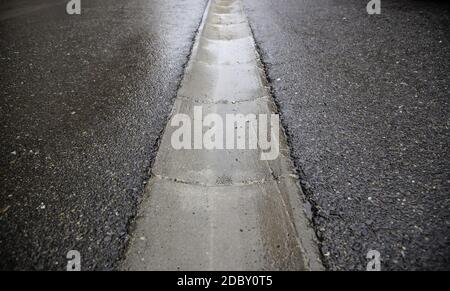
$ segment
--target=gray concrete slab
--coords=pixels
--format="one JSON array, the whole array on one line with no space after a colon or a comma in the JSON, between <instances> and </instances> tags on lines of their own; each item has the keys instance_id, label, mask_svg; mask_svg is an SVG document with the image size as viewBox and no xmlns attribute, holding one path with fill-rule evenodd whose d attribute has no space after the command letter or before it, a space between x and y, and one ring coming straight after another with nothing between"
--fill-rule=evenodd
<instances>
[{"instance_id":1,"label":"gray concrete slab","mask_svg":"<svg viewBox=\"0 0 450 291\"><path fill-rule=\"evenodd\" d=\"M196 63L192 62L187 69L185 75L179 95L185 97L194 98L204 103L215 102L229 102L246 100L250 100L269 95L263 84L261 77L262 71L257 67L252 64L244 64L221 66L206 64L202 62Z\"/></svg>"},{"instance_id":2,"label":"gray concrete slab","mask_svg":"<svg viewBox=\"0 0 450 291\"><path fill-rule=\"evenodd\" d=\"M197 49L193 55L193 59L211 65L232 65L245 64L255 62L254 45L251 37L244 38L231 40L211 40L204 38L200 39Z\"/></svg>"},{"instance_id":3,"label":"gray concrete slab","mask_svg":"<svg viewBox=\"0 0 450 291\"><path fill-rule=\"evenodd\" d=\"M146 207L142 208L137 219L137 224L127 259L124 264L125 270L300 270L304 268L301 251L293 225L285 210L284 203L279 194L276 182L272 181L259 185L208 187L179 183L161 179L152 179L153 183L149 186L144 203Z\"/></svg>"},{"instance_id":4,"label":"gray concrete slab","mask_svg":"<svg viewBox=\"0 0 450 291\"><path fill-rule=\"evenodd\" d=\"M208 14L208 21L213 24L234 24L245 23L246 19L244 15L240 13L228 14L220 14L212 12Z\"/></svg>"},{"instance_id":5,"label":"gray concrete slab","mask_svg":"<svg viewBox=\"0 0 450 291\"><path fill-rule=\"evenodd\" d=\"M176 126L170 126L171 120L166 128L152 173L159 176L175 179L186 182L212 186L223 184L231 184L229 185L259 183L272 178L272 170L267 166L267 162L260 159L260 153L259 149L236 149L237 145L237 133L235 143L236 147L233 149L226 149L226 139L225 132L221 135L223 140L223 150L193 149L195 140L191 139L191 149L174 150L172 146L172 135L179 128ZM251 116L248 114L271 114L266 98L261 99L235 104L202 104L194 103L184 99L178 99L175 104L174 114L182 113L190 116L194 116L194 106L202 105L202 111L204 116L211 114L218 114L225 122L227 114L239 113L246 117ZM246 142L251 130L253 132L248 118L244 118L245 122L244 127ZM207 127L203 127L203 133L210 129ZM230 129L235 131L237 123ZM278 177L282 173L277 173Z\"/></svg>"}]
</instances>

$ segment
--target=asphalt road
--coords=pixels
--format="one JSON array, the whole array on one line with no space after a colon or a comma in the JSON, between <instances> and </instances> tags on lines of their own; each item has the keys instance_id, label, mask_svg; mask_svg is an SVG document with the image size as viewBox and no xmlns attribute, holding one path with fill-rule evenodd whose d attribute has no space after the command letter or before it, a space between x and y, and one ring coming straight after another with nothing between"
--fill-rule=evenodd
<instances>
[{"instance_id":1,"label":"asphalt road","mask_svg":"<svg viewBox=\"0 0 450 291\"><path fill-rule=\"evenodd\" d=\"M205 5L206 0L172 1L158 0L102 1L96 0L82 1L82 15L66 15L65 1L54 0L1 1L0 3L0 64L1 70L0 101L0 269L65 269L67 251L74 249L80 251L82 258L82 269L114 269L123 255L128 235L128 225L136 212L163 127L166 123Z\"/></svg>"},{"instance_id":2,"label":"asphalt road","mask_svg":"<svg viewBox=\"0 0 450 291\"><path fill-rule=\"evenodd\" d=\"M289 136L293 157L301 175L303 187L315 209L314 222L318 236L322 240L321 249L326 266L332 270L364 270L367 263L366 254L371 248L380 251L383 270L450 269L450 201L449 112L450 6L443 1L424 1L382 0L381 15L368 15L365 8L368 1L354 0L245 0L246 10L272 85L273 92L281 110L283 122Z\"/></svg>"},{"instance_id":3,"label":"asphalt road","mask_svg":"<svg viewBox=\"0 0 450 291\"><path fill-rule=\"evenodd\" d=\"M449 112L450 6L443 1L401 0L382 0L382 14L369 16L365 11L366 0L244 0L248 17L272 87L290 143L292 156L301 177L303 189L313 207L313 220L325 266L332 270L364 270L367 263L366 254L371 248L380 251L383 270L450 269L450 201ZM141 199L162 131L171 109L207 0L136 0L82 1L82 16L68 16L65 11L65 0L0 0L0 269L65 269L67 251L74 249L82 253L82 270L117 270L131 232L130 227Z\"/></svg>"}]
</instances>

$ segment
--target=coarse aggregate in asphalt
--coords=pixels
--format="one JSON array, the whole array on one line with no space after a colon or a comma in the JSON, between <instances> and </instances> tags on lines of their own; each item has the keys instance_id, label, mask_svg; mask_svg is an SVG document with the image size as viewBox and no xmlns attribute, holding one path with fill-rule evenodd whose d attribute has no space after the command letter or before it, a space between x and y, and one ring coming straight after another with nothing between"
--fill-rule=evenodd
<instances>
[{"instance_id":1,"label":"coarse aggregate in asphalt","mask_svg":"<svg viewBox=\"0 0 450 291\"><path fill-rule=\"evenodd\" d=\"M299 170L304 190L315 211L313 220L317 234L321 241L321 250L326 266L331 270L365 270L367 264L366 253L373 248L381 252L382 270L450 270L450 175L449 138L450 116L449 111L450 7L445 1L382 1L381 15L367 15L366 1L346 0L245 0L246 11L272 86L273 93L281 110L283 123L289 136L292 155Z\"/></svg>"},{"instance_id":2,"label":"coarse aggregate in asphalt","mask_svg":"<svg viewBox=\"0 0 450 291\"><path fill-rule=\"evenodd\" d=\"M205 0L174 1L155 0L103 1L98 0L82 1L82 15L66 15L65 1L49 0L1 0L0 5L0 65L1 69L0 96L0 136L0 269L41 270L66 270L66 253L73 249L81 252L82 270L108 270L117 268L118 261L123 255L128 237L128 226L136 212L163 127L166 123L206 2Z\"/></svg>"}]
</instances>

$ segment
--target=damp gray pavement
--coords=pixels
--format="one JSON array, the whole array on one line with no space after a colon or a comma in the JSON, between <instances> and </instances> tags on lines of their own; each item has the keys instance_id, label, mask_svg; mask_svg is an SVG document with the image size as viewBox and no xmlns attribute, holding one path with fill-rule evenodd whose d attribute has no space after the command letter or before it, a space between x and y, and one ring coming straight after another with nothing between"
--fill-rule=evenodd
<instances>
[{"instance_id":1,"label":"damp gray pavement","mask_svg":"<svg viewBox=\"0 0 450 291\"><path fill-rule=\"evenodd\" d=\"M368 15L366 11L368 1L354 0L245 0L246 12L268 74L292 150L292 156L300 173L304 191L315 208L314 221L317 234L322 241L321 250L326 268L333 270L365 270L367 264L366 253L372 249L380 251L383 270L450 269L450 202L449 115L450 6L444 1L381 1L381 15Z\"/></svg>"},{"instance_id":2,"label":"damp gray pavement","mask_svg":"<svg viewBox=\"0 0 450 291\"><path fill-rule=\"evenodd\" d=\"M39 1L34 0L6 1L0 2L0 65L1 69L0 106L0 269L65 270L67 252L73 249L81 252L83 270L99 269L104 270L115 269L125 250L130 219L134 216L142 195L150 165L156 154L158 138L167 121L188 56L206 4L205 0L174 1L156 0L102 1L96 0L82 1L82 15L66 15L65 0Z\"/></svg>"},{"instance_id":3,"label":"damp gray pavement","mask_svg":"<svg viewBox=\"0 0 450 291\"><path fill-rule=\"evenodd\" d=\"M178 161L157 164L157 154L169 159L177 156L164 148L163 132L173 110L186 110L187 99L175 101L180 88L188 95L208 86L180 86L208 0L96 0L82 1L82 15L66 15L64 0L0 0L0 270L65 270L68 250L80 250L83 270L119 270L127 252L138 252L177 242L196 243L203 237L216 245L203 245L214 252L208 256L180 257L187 262L200 262L206 265L184 265L183 269L206 268L304 269L303 262L285 256L284 261L276 261L286 246L295 249L302 236L286 240L280 251L276 240L264 242L271 247L258 249L258 254L271 253L273 260L245 254L260 246L254 227L245 228L263 217L266 231L275 222L270 218L296 214L280 206L285 198L263 200L255 192L271 197L280 190L280 185L219 185L210 200L206 187L171 182L192 178L208 186L213 182L229 183L258 168L239 162L241 156L232 156L237 164L231 178L200 174L202 158L191 157L193 166L172 179ZM258 109L273 97L280 111L292 159L301 181L301 189L292 181L284 193L304 195L312 206L312 219L323 265L330 270L365 270L368 250L380 251L383 270L450 269L450 212L449 111L450 7L444 1L382 0L381 15L367 15L366 0L242 0L246 17L264 65L273 96L253 102ZM218 56L206 53L193 56L199 62L229 62L245 60L248 47L244 42ZM131 254L125 269L176 268L177 261L163 261L178 252L157 250L159 266L145 264ZM227 250L226 239L236 246L242 260L214 261L221 250ZM239 95L239 103L207 104L219 113L225 108L243 110L240 101L250 101ZM273 226L278 239L296 232L287 224ZM229 73L215 75L211 70L212 83L240 77ZM184 235L185 226L203 230L197 237ZM209 161L217 174L222 170L220 160L211 156ZM241 22L241 17L218 17L216 21ZM233 35L212 28L209 33L227 38ZM180 232L164 232L160 225L167 225ZM144 236L153 232L161 236L161 240ZM222 227L224 231L211 236L214 227ZM204 78L201 71L189 78ZM168 209L151 208L152 202ZM206 51L220 49L211 43ZM149 178L152 170L161 179ZM258 209L264 209L266 216L258 216ZM139 224L138 209L144 214ZM224 96L212 96L212 103ZM250 88L229 86L230 90ZM224 5L233 0L217 0ZM234 49L237 59L228 53ZM236 230L232 224L245 226Z\"/></svg>"}]
</instances>

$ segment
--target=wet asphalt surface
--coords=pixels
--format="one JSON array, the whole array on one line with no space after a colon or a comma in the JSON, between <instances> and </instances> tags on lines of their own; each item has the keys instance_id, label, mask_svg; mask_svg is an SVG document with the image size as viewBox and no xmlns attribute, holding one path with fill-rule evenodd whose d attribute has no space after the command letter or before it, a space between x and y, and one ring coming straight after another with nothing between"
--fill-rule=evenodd
<instances>
[{"instance_id":1,"label":"wet asphalt surface","mask_svg":"<svg viewBox=\"0 0 450 291\"><path fill-rule=\"evenodd\" d=\"M364 270L367 262L365 255L370 248L380 251L383 269L449 269L450 263L449 111L450 7L443 1L382 1L382 15L368 16L365 10L366 1L345 0L244 0L246 11L270 79L305 192L314 209L313 220L326 266L332 270ZM76 249L82 253L82 269L116 269L127 243L130 223L140 202L150 166L155 156L159 137L169 114L206 0L180 0L82 1L82 16L67 16L64 1L50 0L0 0L0 184L0 269L65 269L67 250Z\"/></svg>"},{"instance_id":2,"label":"wet asphalt surface","mask_svg":"<svg viewBox=\"0 0 450 291\"><path fill-rule=\"evenodd\" d=\"M0 269L65 269L67 252L72 249L80 251L82 258L82 269L115 269L124 251L128 237L129 224L136 212L163 127L166 123L206 2L202 0L169 1L159 0L102 1L96 0L82 1L82 16L70 16L65 13L65 1L50 0L2 1L0 3L0 64L1 70L0 101Z\"/></svg>"},{"instance_id":3,"label":"wet asphalt surface","mask_svg":"<svg viewBox=\"0 0 450 291\"><path fill-rule=\"evenodd\" d=\"M380 251L383 270L450 269L450 205L449 112L450 6L443 1L382 1L381 15L368 16L365 8L368 1L352 0L280 0L245 0L246 10L281 112L284 126L289 136L293 157L301 175L303 188L314 208L313 222L321 242L321 250L326 266L332 270L366 270L366 253L371 249Z\"/></svg>"}]
</instances>

